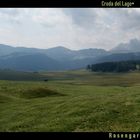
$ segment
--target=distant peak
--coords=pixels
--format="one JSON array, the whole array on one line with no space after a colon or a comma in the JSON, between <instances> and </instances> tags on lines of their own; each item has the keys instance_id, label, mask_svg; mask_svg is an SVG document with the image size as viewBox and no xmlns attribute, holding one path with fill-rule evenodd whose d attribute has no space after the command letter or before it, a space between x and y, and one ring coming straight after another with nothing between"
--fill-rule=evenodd
<instances>
[{"instance_id":1,"label":"distant peak","mask_svg":"<svg viewBox=\"0 0 140 140\"><path fill-rule=\"evenodd\" d=\"M63 46L55 46L57 47L52 47L54 48L65 49L69 49Z\"/></svg>"},{"instance_id":2,"label":"distant peak","mask_svg":"<svg viewBox=\"0 0 140 140\"><path fill-rule=\"evenodd\" d=\"M63 51L67 50L71 51L71 50L65 47L61 46L55 46L57 47L49 48L47 49L50 50L55 50L53 49L58 50L63 50Z\"/></svg>"}]
</instances>

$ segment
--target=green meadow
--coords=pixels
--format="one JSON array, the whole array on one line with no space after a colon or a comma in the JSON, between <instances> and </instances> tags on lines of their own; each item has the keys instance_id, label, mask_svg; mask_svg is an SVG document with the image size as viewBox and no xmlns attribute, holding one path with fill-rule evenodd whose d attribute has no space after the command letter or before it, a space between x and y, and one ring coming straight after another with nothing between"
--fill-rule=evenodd
<instances>
[{"instance_id":1,"label":"green meadow","mask_svg":"<svg viewBox=\"0 0 140 140\"><path fill-rule=\"evenodd\" d=\"M140 132L140 72L116 73L99 73L91 72L84 70L72 70L74 71L50 72L28 73L18 72L20 73L12 72L6 73L0 72L0 79L4 79L4 74L7 75L7 80L0 80L0 131L5 132L73 132L96 132L129 131ZM48 78L47 82L43 81Z\"/></svg>"}]
</instances>

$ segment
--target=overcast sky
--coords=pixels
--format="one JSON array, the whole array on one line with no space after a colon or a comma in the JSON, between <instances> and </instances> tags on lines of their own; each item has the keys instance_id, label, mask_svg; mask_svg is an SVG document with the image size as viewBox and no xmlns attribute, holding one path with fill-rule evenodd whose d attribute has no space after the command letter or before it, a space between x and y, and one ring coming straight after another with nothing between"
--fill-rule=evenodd
<instances>
[{"instance_id":1,"label":"overcast sky","mask_svg":"<svg viewBox=\"0 0 140 140\"><path fill-rule=\"evenodd\" d=\"M59 46L63 46L75 50L79 49L92 48L102 48L108 50L114 47L118 44L123 42L127 42L131 39L135 38L140 39L140 9L126 8L127 9L108 8L110 9L96 8L0 8L0 44L5 44L17 46L22 46L38 48L49 48Z\"/></svg>"}]
</instances>

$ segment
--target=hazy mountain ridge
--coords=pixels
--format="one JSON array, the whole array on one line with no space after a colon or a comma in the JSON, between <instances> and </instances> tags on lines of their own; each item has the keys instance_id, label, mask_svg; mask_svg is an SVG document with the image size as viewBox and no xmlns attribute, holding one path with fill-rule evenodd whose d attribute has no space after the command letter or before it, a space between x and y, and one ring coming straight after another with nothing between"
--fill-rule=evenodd
<instances>
[{"instance_id":1,"label":"hazy mountain ridge","mask_svg":"<svg viewBox=\"0 0 140 140\"><path fill-rule=\"evenodd\" d=\"M120 61L135 60L140 60L140 52L136 52L138 53L124 53L112 54L99 58L94 62L92 63L96 63L109 62L115 62Z\"/></svg>"},{"instance_id":2,"label":"hazy mountain ridge","mask_svg":"<svg viewBox=\"0 0 140 140\"><path fill-rule=\"evenodd\" d=\"M76 50L71 50L61 46L56 47L48 49L40 49L32 48L18 47L14 47L2 44L1 43L0 47L3 51L0 52L0 68L7 68L11 69L31 71L32 70L64 70L81 68L85 67L88 63L92 62L93 57L94 58L102 55L103 56L107 54L107 51L106 51L102 49L87 49L75 51Z\"/></svg>"},{"instance_id":3,"label":"hazy mountain ridge","mask_svg":"<svg viewBox=\"0 0 140 140\"><path fill-rule=\"evenodd\" d=\"M125 43L120 43L119 45L109 51L112 53L129 53L136 52L140 52L140 40L136 39L131 39L129 42Z\"/></svg>"},{"instance_id":4,"label":"hazy mountain ridge","mask_svg":"<svg viewBox=\"0 0 140 140\"><path fill-rule=\"evenodd\" d=\"M115 61L128 60L140 60L140 41L136 39L133 39L129 41L131 42L126 43L122 43L117 46L109 51L107 51L103 49L92 48L79 50L71 50L62 46L58 46L53 48L45 49L30 48L22 47L15 47L7 45L1 44L0 45L0 69L7 69L23 70L28 71L49 70L66 70L73 69L84 68L89 64L93 64L103 62Z\"/></svg>"}]
</instances>

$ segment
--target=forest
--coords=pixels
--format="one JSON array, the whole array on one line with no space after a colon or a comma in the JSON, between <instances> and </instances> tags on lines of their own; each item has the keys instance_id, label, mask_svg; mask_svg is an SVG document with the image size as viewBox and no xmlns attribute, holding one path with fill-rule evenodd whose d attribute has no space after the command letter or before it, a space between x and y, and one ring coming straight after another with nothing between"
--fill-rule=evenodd
<instances>
[{"instance_id":1,"label":"forest","mask_svg":"<svg viewBox=\"0 0 140 140\"><path fill-rule=\"evenodd\" d=\"M125 72L137 70L140 70L140 61L138 60L129 60L131 61L127 61L111 62L107 62L99 63L95 64L87 65L87 70L98 72Z\"/></svg>"}]
</instances>

